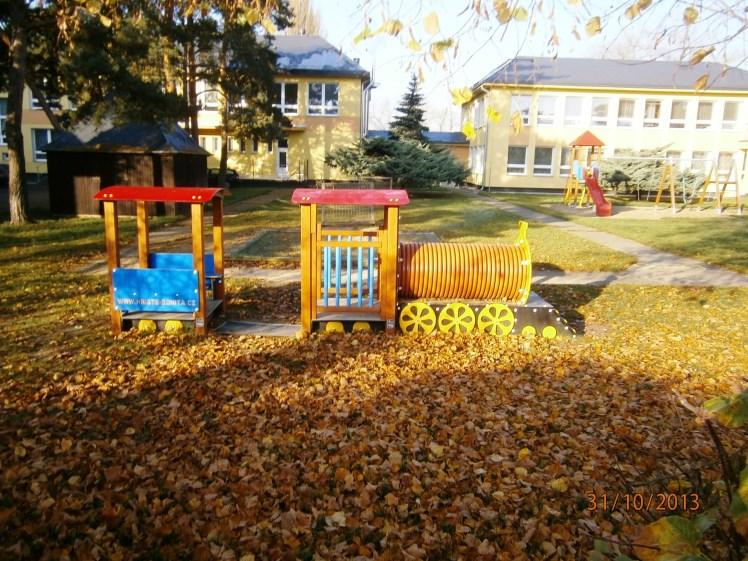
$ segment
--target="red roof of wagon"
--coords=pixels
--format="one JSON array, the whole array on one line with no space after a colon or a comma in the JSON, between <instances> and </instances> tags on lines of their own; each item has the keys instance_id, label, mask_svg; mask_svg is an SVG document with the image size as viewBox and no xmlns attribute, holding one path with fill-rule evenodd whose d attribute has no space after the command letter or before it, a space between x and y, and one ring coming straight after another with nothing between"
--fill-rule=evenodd
<instances>
[{"instance_id":1,"label":"red roof of wagon","mask_svg":"<svg viewBox=\"0 0 748 561\"><path fill-rule=\"evenodd\" d=\"M291 201L298 204L345 205L390 206L403 206L409 203L408 193L404 190L344 189L313 189L302 188L294 190Z\"/></svg>"},{"instance_id":2,"label":"red roof of wagon","mask_svg":"<svg viewBox=\"0 0 748 561\"><path fill-rule=\"evenodd\" d=\"M97 192L93 199L105 201L135 201L158 202L197 203L207 203L217 196L223 197L221 188L171 187L143 186L112 186Z\"/></svg>"}]
</instances>

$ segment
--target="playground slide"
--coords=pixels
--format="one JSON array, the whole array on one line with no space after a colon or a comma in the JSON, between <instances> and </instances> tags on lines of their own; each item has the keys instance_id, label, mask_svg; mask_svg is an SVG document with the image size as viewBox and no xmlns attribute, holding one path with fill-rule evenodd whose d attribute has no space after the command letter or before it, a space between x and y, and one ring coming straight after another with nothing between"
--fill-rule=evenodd
<instances>
[{"instance_id":1,"label":"playground slide","mask_svg":"<svg viewBox=\"0 0 748 561\"><path fill-rule=\"evenodd\" d=\"M610 216L612 213L612 204L606 200L600 187L596 177L593 175L589 175L584 179L589 193L595 205L596 215L601 217Z\"/></svg>"}]
</instances>

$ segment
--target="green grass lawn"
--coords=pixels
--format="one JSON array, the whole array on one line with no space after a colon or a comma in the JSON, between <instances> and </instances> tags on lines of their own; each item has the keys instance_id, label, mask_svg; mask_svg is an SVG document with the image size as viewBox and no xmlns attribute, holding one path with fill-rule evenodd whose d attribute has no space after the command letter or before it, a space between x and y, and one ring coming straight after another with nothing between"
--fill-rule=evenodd
<instances>
[{"instance_id":1,"label":"green grass lawn","mask_svg":"<svg viewBox=\"0 0 748 561\"><path fill-rule=\"evenodd\" d=\"M742 273L748 273L748 216L734 216L734 205L730 210L731 214L723 216L710 216L694 218L683 216L673 216L664 208L662 218L656 220L619 218L606 220L595 217L580 217L559 208L560 197L525 195L491 194L497 199L524 206L528 208L554 216L567 219L604 231L643 243L652 247L678 255L696 259ZM629 206L641 206L645 208L653 208L653 203L629 202ZM616 200L612 199L615 213ZM713 213L711 209L703 212Z\"/></svg>"},{"instance_id":2,"label":"green grass lawn","mask_svg":"<svg viewBox=\"0 0 748 561\"><path fill-rule=\"evenodd\" d=\"M435 232L442 240L457 242L489 242L512 243L516 237L518 220L516 216L482 204L480 200L447 190L412 192L410 204L401 208L401 227L403 231ZM569 271L621 271L634 263L635 259L629 256L580 239L573 235L542 224L530 223L529 235L534 267L541 269L553 269ZM262 229L293 229L299 227L299 209L287 199L280 199L268 204L241 213L226 219L226 238L252 235Z\"/></svg>"}]
</instances>

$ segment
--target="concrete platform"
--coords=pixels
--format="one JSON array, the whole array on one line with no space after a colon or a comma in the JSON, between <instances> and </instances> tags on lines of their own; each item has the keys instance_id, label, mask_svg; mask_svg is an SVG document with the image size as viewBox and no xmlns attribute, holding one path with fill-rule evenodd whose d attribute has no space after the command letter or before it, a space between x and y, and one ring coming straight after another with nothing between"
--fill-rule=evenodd
<instances>
[{"instance_id":1,"label":"concrete platform","mask_svg":"<svg viewBox=\"0 0 748 561\"><path fill-rule=\"evenodd\" d=\"M235 336L242 335L266 336L283 337L294 337L302 326L295 324L273 324L244 321L226 321L215 329L214 332L219 335L231 335Z\"/></svg>"}]
</instances>

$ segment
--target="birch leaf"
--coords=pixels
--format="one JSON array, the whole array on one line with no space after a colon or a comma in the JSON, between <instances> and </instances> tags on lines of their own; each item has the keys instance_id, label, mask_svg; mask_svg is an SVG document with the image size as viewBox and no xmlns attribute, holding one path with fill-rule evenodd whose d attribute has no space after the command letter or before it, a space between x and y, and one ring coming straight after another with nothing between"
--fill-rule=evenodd
<instances>
[{"instance_id":1,"label":"birch leaf","mask_svg":"<svg viewBox=\"0 0 748 561\"><path fill-rule=\"evenodd\" d=\"M692 56L689 62L691 65L695 65L701 62L705 58L715 51L715 46L710 46L710 47L697 50Z\"/></svg>"},{"instance_id":2,"label":"birch leaf","mask_svg":"<svg viewBox=\"0 0 748 561\"><path fill-rule=\"evenodd\" d=\"M425 31L430 35L434 35L438 33L440 28L438 16L436 12L432 12L426 16L423 21Z\"/></svg>"},{"instance_id":3,"label":"birch leaf","mask_svg":"<svg viewBox=\"0 0 748 561\"><path fill-rule=\"evenodd\" d=\"M518 7L513 10L512 15L513 19L517 21L526 21L528 18L528 14L527 10L523 7Z\"/></svg>"},{"instance_id":4,"label":"birch leaf","mask_svg":"<svg viewBox=\"0 0 748 561\"><path fill-rule=\"evenodd\" d=\"M513 130L514 134L520 134L524 127L523 119L520 112L514 112L511 117L511 126Z\"/></svg>"},{"instance_id":5,"label":"birch leaf","mask_svg":"<svg viewBox=\"0 0 748 561\"><path fill-rule=\"evenodd\" d=\"M472 98L472 90L466 86L461 88L457 88L450 90L452 97L453 104L458 105L462 105L469 102Z\"/></svg>"},{"instance_id":6,"label":"birch leaf","mask_svg":"<svg viewBox=\"0 0 748 561\"><path fill-rule=\"evenodd\" d=\"M704 74L698 78L694 84L694 89L699 91L704 90L707 88L709 80L709 76L708 74Z\"/></svg>"},{"instance_id":7,"label":"birch leaf","mask_svg":"<svg viewBox=\"0 0 748 561\"><path fill-rule=\"evenodd\" d=\"M689 25L693 24L697 21L699 14L698 10L691 6L685 8L683 15L683 19L685 24Z\"/></svg>"},{"instance_id":8,"label":"birch leaf","mask_svg":"<svg viewBox=\"0 0 748 561\"><path fill-rule=\"evenodd\" d=\"M490 105L487 109L487 118L493 123L497 123L501 122L502 114L492 107Z\"/></svg>"},{"instance_id":9,"label":"birch leaf","mask_svg":"<svg viewBox=\"0 0 748 561\"><path fill-rule=\"evenodd\" d=\"M384 22L378 32L383 32L393 36L397 36L402 31L403 25L399 20L395 19L389 19Z\"/></svg>"},{"instance_id":10,"label":"birch leaf","mask_svg":"<svg viewBox=\"0 0 748 561\"><path fill-rule=\"evenodd\" d=\"M476 132L473 124L471 121L467 121L463 124L462 131L463 133L468 140L475 140L476 136Z\"/></svg>"},{"instance_id":11,"label":"birch leaf","mask_svg":"<svg viewBox=\"0 0 748 561\"><path fill-rule=\"evenodd\" d=\"M589 37L593 37L601 32L601 21L599 16L594 16L588 20L585 26L586 32Z\"/></svg>"}]
</instances>

